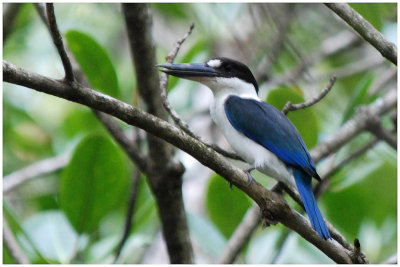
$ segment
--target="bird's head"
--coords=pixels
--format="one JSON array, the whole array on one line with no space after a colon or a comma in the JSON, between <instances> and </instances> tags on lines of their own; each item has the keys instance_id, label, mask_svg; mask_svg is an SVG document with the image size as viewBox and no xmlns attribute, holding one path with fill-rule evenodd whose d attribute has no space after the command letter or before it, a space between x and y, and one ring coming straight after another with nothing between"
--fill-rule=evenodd
<instances>
[{"instance_id":1,"label":"bird's head","mask_svg":"<svg viewBox=\"0 0 400 267\"><path fill-rule=\"evenodd\" d=\"M211 89L215 95L223 91L227 91L238 94L258 94L258 86L257 82L249 68L244 64L238 61L231 59L222 57L218 57L209 60L204 63L183 63L177 64L173 63L157 65L161 71L170 75L199 82L205 85Z\"/></svg>"}]
</instances>

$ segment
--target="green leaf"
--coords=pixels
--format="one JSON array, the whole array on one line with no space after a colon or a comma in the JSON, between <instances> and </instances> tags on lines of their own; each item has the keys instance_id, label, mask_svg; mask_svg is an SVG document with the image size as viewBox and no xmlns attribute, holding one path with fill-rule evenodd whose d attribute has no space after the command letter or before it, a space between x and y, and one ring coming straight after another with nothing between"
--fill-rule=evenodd
<instances>
[{"instance_id":1,"label":"green leaf","mask_svg":"<svg viewBox=\"0 0 400 267\"><path fill-rule=\"evenodd\" d=\"M143 233L148 233L152 234L154 229L158 229L159 223L156 204L145 176L142 176L139 182L138 189L135 201L135 206L134 211L133 222L130 231L130 235L138 233L145 234ZM122 235L123 226L125 222L126 216L126 204L123 204L117 209L107 215L102 221L99 230L100 237L105 237L111 234ZM121 227L116 227L117 224Z\"/></svg>"},{"instance_id":2,"label":"green leaf","mask_svg":"<svg viewBox=\"0 0 400 267\"><path fill-rule=\"evenodd\" d=\"M288 117L296 127L300 133L304 141L309 149L316 145L318 138L318 122L315 114L311 106L307 108L289 112ZM304 102L304 98L300 95L299 90L296 91L290 88L286 87L281 87L276 89L269 92L266 102L267 102L275 107L280 110L282 110L285 104L290 101L294 104Z\"/></svg>"},{"instance_id":3,"label":"green leaf","mask_svg":"<svg viewBox=\"0 0 400 267\"><path fill-rule=\"evenodd\" d=\"M70 162L63 172L61 177L60 186L60 204L71 223L78 233L91 232L98 228L101 219L117 205L121 203L126 197L129 186L129 181L125 165L120 151L112 142L108 137L97 134L91 134L83 139L76 148Z\"/></svg>"},{"instance_id":4,"label":"green leaf","mask_svg":"<svg viewBox=\"0 0 400 267\"><path fill-rule=\"evenodd\" d=\"M105 129L93 112L85 107L78 107L70 112L65 118L61 127L61 133L68 138L74 138L79 134L92 132L95 130L101 131Z\"/></svg>"},{"instance_id":5,"label":"green leaf","mask_svg":"<svg viewBox=\"0 0 400 267\"><path fill-rule=\"evenodd\" d=\"M21 247L26 251L28 251L27 256L29 260L37 261L43 263L49 263L44 257L36 246L31 238L20 223L19 219L17 217L14 213L10 206L3 200L3 206L4 218L6 219L11 230L18 238L21 243Z\"/></svg>"},{"instance_id":6,"label":"green leaf","mask_svg":"<svg viewBox=\"0 0 400 267\"><path fill-rule=\"evenodd\" d=\"M190 232L192 237L198 244L202 250L214 257L219 257L222 253L226 245L226 240L217 228L206 219L198 215L189 213L187 215Z\"/></svg>"},{"instance_id":7,"label":"green leaf","mask_svg":"<svg viewBox=\"0 0 400 267\"><path fill-rule=\"evenodd\" d=\"M379 31L381 30L382 24L382 9L384 4L380 3L350 3L349 5L363 17L369 22Z\"/></svg>"},{"instance_id":8,"label":"green leaf","mask_svg":"<svg viewBox=\"0 0 400 267\"><path fill-rule=\"evenodd\" d=\"M70 30L65 35L69 47L75 58L88 79L91 86L99 91L119 99L120 93L118 83L117 75L110 58L106 50L92 37L88 34L74 30Z\"/></svg>"},{"instance_id":9,"label":"green leaf","mask_svg":"<svg viewBox=\"0 0 400 267\"><path fill-rule=\"evenodd\" d=\"M169 19L173 18L175 19L182 20L186 20L189 16L191 20L192 19L190 13L191 13L189 7L191 7L187 4L177 3L154 3L153 2L152 7L160 13Z\"/></svg>"},{"instance_id":10,"label":"green leaf","mask_svg":"<svg viewBox=\"0 0 400 267\"><path fill-rule=\"evenodd\" d=\"M206 207L211 220L226 237L230 237L241 221L244 215L251 204L251 200L241 191L235 188L230 190L229 186L225 180L217 174L210 179L207 190L206 197Z\"/></svg>"},{"instance_id":11,"label":"green leaf","mask_svg":"<svg viewBox=\"0 0 400 267\"><path fill-rule=\"evenodd\" d=\"M47 211L35 214L26 221L24 222L23 227L32 240L33 243L44 256L54 262L54 261L62 263L68 263L70 259L74 256L76 243L78 238L77 234L71 226L65 216L61 211ZM81 240L82 244L87 242L87 238Z\"/></svg>"},{"instance_id":12,"label":"green leaf","mask_svg":"<svg viewBox=\"0 0 400 267\"><path fill-rule=\"evenodd\" d=\"M387 217L391 216L396 217L397 207L397 183L396 176L397 170L395 164L385 163L375 167L367 173L362 169L356 170L366 164L375 165L360 159L360 164L354 165L338 174L346 179L356 179L359 181L339 190L332 187L331 192L326 192L323 197L323 202L327 204L329 217L333 225L346 232L349 236L356 237L362 222L372 219L377 225L381 225ZM338 180L337 174L333 180ZM358 178L359 174L363 177Z\"/></svg>"},{"instance_id":13,"label":"green leaf","mask_svg":"<svg viewBox=\"0 0 400 267\"><path fill-rule=\"evenodd\" d=\"M368 90L372 83L375 77L373 74L367 74L367 75L363 77L352 91L346 110L344 113L342 123L343 123L349 119L354 113L357 107L358 107L363 104L368 103L369 98L368 94Z\"/></svg>"}]
</instances>

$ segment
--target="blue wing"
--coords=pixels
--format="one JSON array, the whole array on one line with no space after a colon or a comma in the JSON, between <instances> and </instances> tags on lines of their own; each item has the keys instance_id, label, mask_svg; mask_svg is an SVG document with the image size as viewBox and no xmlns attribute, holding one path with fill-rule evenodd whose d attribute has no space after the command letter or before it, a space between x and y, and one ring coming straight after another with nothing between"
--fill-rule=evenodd
<instances>
[{"instance_id":1,"label":"blue wing","mask_svg":"<svg viewBox=\"0 0 400 267\"><path fill-rule=\"evenodd\" d=\"M278 110L270 104L252 99L245 99L233 95L228 97L224 105L225 111L229 121L235 129L266 148L272 152L280 159L287 164L301 169L311 176L320 179L315 169L315 165L302 138L296 128L288 118Z\"/></svg>"},{"instance_id":2,"label":"blue wing","mask_svg":"<svg viewBox=\"0 0 400 267\"><path fill-rule=\"evenodd\" d=\"M319 176L316 172L314 163L305 144L296 128L287 117L274 107L267 103L251 99L244 99L237 96L229 96L224 105L227 118L235 129L272 152L285 163L293 167L293 173L298 190L303 201L304 206L313 227L323 239L328 239L332 237L319 210L313 194L311 182L311 176L320 180Z\"/></svg>"}]
</instances>

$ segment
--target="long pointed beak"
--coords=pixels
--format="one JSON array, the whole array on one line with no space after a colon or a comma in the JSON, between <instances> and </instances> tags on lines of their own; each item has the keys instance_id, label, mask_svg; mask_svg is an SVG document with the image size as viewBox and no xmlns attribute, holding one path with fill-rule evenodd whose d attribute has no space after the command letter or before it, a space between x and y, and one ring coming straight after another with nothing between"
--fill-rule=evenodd
<instances>
[{"instance_id":1,"label":"long pointed beak","mask_svg":"<svg viewBox=\"0 0 400 267\"><path fill-rule=\"evenodd\" d=\"M168 63L170 64L164 64L156 65L159 69L161 71L167 74L182 78L191 79L189 78L202 77L216 77L218 74L218 72L204 63L182 63L178 64L172 63Z\"/></svg>"}]
</instances>

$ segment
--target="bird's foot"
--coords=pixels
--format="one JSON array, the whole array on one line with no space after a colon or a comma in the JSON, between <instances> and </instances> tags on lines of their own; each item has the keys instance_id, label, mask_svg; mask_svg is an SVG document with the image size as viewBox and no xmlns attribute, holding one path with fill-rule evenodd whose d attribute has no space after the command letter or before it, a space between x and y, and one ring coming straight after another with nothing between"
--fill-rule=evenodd
<instances>
[{"instance_id":1,"label":"bird's foot","mask_svg":"<svg viewBox=\"0 0 400 267\"><path fill-rule=\"evenodd\" d=\"M248 185L249 187L252 183L254 178L252 176L250 172L254 170L255 169L257 169L253 166L251 167L243 170L247 175L249 180ZM232 187L233 185L231 181L227 181L228 184L231 190L232 190Z\"/></svg>"},{"instance_id":2,"label":"bird's foot","mask_svg":"<svg viewBox=\"0 0 400 267\"><path fill-rule=\"evenodd\" d=\"M232 190L232 187L233 185L231 181L227 181L227 182L229 186L230 190Z\"/></svg>"},{"instance_id":3,"label":"bird's foot","mask_svg":"<svg viewBox=\"0 0 400 267\"><path fill-rule=\"evenodd\" d=\"M253 178L251 174L251 170L252 171L256 168L253 166L247 169L242 170L247 174L249 180L248 185L249 186L252 184Z\"/></svg>"}]
</instances>

